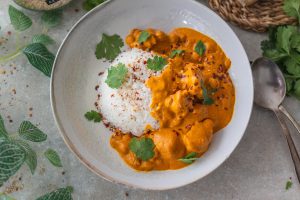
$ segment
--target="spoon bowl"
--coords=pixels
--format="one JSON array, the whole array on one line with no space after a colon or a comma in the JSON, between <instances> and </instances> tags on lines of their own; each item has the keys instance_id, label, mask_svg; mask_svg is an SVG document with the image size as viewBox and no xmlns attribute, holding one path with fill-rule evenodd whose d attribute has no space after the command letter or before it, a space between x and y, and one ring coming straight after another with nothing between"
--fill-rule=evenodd
<instances>
[{"instance_id":1,"label":"spoon bowl","mask_svg":"<svg viewBox=\"0 0 300 200\"><path fill-rule=\"evenodd\" d=\"M284 77L277 64L265 58L259 58L252 64L252 68L254 83L254 90L255 88L254 99L255 103L265 108L273 110L278 108L281 103L285 97L286 91L286 85Z\"/></svg>"}]
</instances>

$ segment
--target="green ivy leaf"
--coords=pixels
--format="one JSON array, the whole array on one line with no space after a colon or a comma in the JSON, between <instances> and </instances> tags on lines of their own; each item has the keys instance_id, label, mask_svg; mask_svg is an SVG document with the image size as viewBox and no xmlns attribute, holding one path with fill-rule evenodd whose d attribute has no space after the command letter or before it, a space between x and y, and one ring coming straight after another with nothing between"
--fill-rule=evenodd
<instances>
[{"instance_id":1,"label":"green ivy leaf","mask_svg":"<svg viewBox=\"0 0 300 200\"><path fill-rule=\"evenodd\" d=\"M23 149L22 147L11 141L5 141L0 144L0 186L2 186L4 182L5 182L20 169L26 158L26 154Z\"/></svg>"},{"instance_id":2,"label":"green ivy leaf","mask_svg":"<svg viewBox=\"0 0 300 200\"><path fill-rule=\"evenodd\" d=\"M18 139L14 140L12 140L16 143L21 147L22 147L26 154L26 157L25 162L28 166L29 167L32 174L34 174L35 171L37 166L37 156L36 152L32 149L28 143L22 140L16 140Z\"/></svg>"},{"instance_id":3,"label":"green ivy leaf","mask_svg":"<svg viewBox=\"0 0 300 200\"><path fill-rule=\"evenodd\" d=\"M198 55L202 56L205 52L206 51L206 47L202 41L200 41L202 40L198 41L196 45L194 50L198 53Z\"/></svg>"},{"instance_id":4,"label":"green ivy leaf","mask_svg":"<svg viewBox=\"0 0 300 200\"><path fill-rule=\"evenodd\" d=\"M42 72L47 76L50 77L53 64L55 57L52 53L48 51L48 50L43 44L39 43L38 43L29 44L29 45L23 49L23 52L27 57L29 61L34 67L38 69Z\"/></svg>"},{"instance_id":5,"label":"green ivy leaf","mask_svg":"<svg viewBox=\"0 0 300 200\"><path fill-rule=\"evenodd\" d=\"M126 75L128 71L125 65L126 64L120 63L119 62L117 66L113 66L108 69L108 73L107 77L105 81L109 87L114 88L119 88L123 83L126 77Z\"/></svg>"},{"instance_id":6,"label":"green ivy leaf","mask_svg":"<svg viewBox=\"0 0 300 200\"><path fill-rule=\"evenodd\" d=\"M180 159L179 160L187 164L190 164L194 162L197 158L197 153L196 152L192 152L188 154L184 157Z\"/></svg>"},{"instance_id":7,"label":"green ivy leaf","mask_svg":"<svg viewBox=\"0 0 300 200\"><path fill-rule=\"evenodd\" d=\"M5 128L4 121L1 115L0 116L0 142L4 141L4 140L8 139L8 134Z\"/></svg>"},{"instance_id":8,"label":"green ivy leaf","mask_svg":"<svg viewBox=\"0 0 300 200\"><path fill-rule=\"evenodd\" d=\"M101 115L96 111L92 110L90 111L85 113L85 117L88 121L101 122L102 118Z\"/></svg>"},{"instance_id":9,"label":"green ivy leaf","mask_svg":"<svg viewBox=\"0 0 300 200\"><path fill-rule=\"evenodd\" d=\"M5 194L1 193L0 194L0 200L17 200Z\"/></svg>"},{"instance_id":10,"label":"green ivy leaf","mask_svg":"<svg viewBox=\"0 0 300 200\"><path fill-rule=\"evenodd\" d=\"M62 10L54 10L52 11L48 11L44 12L41 18L42 19L42 23L47 27L51 28L56 26L61 22L62 16Z\"/></svg>"},{"instance_id":11,"label":"green ivy leaf","mask_svg":"<svg viewBox=\"0 0 300 200\"><path fill-rule=\"evenodd\" d=\"M184 50L176 49L177 50L173 50L170 55L170 58L174 58L176 55L180 55L185 52L184 51Z\"/></svg>"},{"instance_id":12,"label":"green ivy leaf","mask_svg":"<svg viewBox=\"0 0 300 200\"><path fill-rule=\"evenodd\" d=\"M69 186L65 188L61 188L51 192L36 199L37 200L72 200L72 196L71 194L73 191L73 187Z\"/></svg>"},{"instance_id":13,"label":"green ivy leaf","mask_svg":"<svg viewBox=\"0 0 300 200\"><path fill-rule=\"evenodd\" d=\"M9 15L11 23L13 26L15 30L19 31L23 31L29 28L32 24L32 20L21 11L10 5L9 6Z\"/></svg>"},{"instance_id":14,"label":"green ivy leaf","mask_svg":"<svg viewBox=\"0 0 300 200\"><path fill-rule=\"evenodd\" d=\"M129 145L130 149L134 154L135 152L136 157L144 161L151 159L154 155L155 154L153 150L155 146L152 139L150 138L143 138L139 139L135 137L133 137L130 141Z\"/></svg>"},{"instance_id":15,"label":"green ivy leaf","mask_svg":"<svg viewBox=\"0 0 300 200\"><path fill-rule=\"evenodd\" d=\"M159 71L163 69L166 64L167 66L167 60L164 58L160 56L155 56L152 60L152 58L149 58L147 61L147 68L155 71Z\"/></svg>"},{"instance_id":16,"label":"green ivy leaf","mask_svg":"<svg viewBox=\"0 0 300 200\"><path fill-rule=\"evenodd\" d=\"M141 32L138 39L138 43L141 44L146 41L147 41L147 40L150 36L150 34L145 30Z\"/></svg>"},{"instance_id":17,"label":"green ivy leaf","mask_svg":"<svg viewBox=\"0 0 300 200\"><path fill-rule=\"evenodd\" d=\"M121 49L124 45L122 38L119 35L115 34L111 36L108 35L104 33L103 32L101 41L97 44L96 49L95 56L96 54L97 59L101 59L102 58L112 61L121 53Z\"/></svg>"},{"instance_id":18,"label":"green ivy leaf","mask_svg":"<svg viewBox=\"0 0 300 200\"><path fill-rule=\"evenodd\" d=\"M30 122L28 121L23 121L20 126L18 132L20 137L21 137L26 140L34 142L41 142L46 140L47 139L47 135L44 133Z\"/></svg>"},{"instance_id":19,"label":"green ivy leaf","mask_svg":"<svg viewBox=\"0 0 300 200\"><path fill-rule=\"evenodd\" d=\"M46 158L50 161L50 163L57 167L62 167L61 161L59 156L57 152L55 150L51 149L47 149L45 153L44 154Z\"/></svg>"},{"instance_id":20,"label":"green ivy leaf","mask_svg":"<svg viewBox=\"0 0 300 200\"><path fill-rule=\"evenodd\" d=\"M55 41L49 36L44 34L40 34L38 35L34 35L32 38L32 43L40 43L46 45L55 43Z\"/></svg>"}]
</instances>

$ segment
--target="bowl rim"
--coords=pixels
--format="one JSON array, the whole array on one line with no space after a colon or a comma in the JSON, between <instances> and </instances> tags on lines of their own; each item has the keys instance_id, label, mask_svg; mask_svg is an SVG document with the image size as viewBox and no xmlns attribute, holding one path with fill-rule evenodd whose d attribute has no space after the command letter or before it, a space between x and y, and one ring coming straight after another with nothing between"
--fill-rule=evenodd
<instances>
[{"instance_id":1,"label":"bowl rim","mask_svg":"<svg viewBox=\"0 0 300 200\"><path fill-rule=\"evenodd\" d=\"M56 125L59 129L59 133L63 139L65 143L71 152L76 156L78 160L92 172L110 182L124 185L130 188L135 188L146 190L157 190L157 191L173 189L185 186L197 181L205 177L214 171L222 165L230 156L234 151L240 142L245 133L246 129L248 126L253 108L253 104L250 105L250 110L247 120L243 129L242 133L238 139L236 144L233 149L229 154L224 157L224 160L209 170L204 176L200 177L188 182L174 187L174 186L169 187L167 186L159 188L150 188L144 187L140 185L135 184L124 181L117 180L98 169L98 168L89 162L80 152L72 142L68 136L62 124L63 124L58 116L54 92L54 83L55 71L57 63L60 58L59 55L63 48L67 39L79 25L89 18L92 14L101 10L108 4L116 0L107 0L82 16L72 27L68 33L63 40L58 50L54 61L51 75L50 86L50 96L51 108L52 112ZM191 4L195 4L201 7L211 14L220 19L221 23L228 27L228 29L232 34L232 35L242 47L242 52L249 61L249 59L243 46L240 40L228 24L218 15L206 6L196 0L188 0ZM250 62L249 64L251 77L251 86L252 90L250 92L251 96L249 97L253 103L254 93L253 79Z\"/></svg>"}]
</instances>

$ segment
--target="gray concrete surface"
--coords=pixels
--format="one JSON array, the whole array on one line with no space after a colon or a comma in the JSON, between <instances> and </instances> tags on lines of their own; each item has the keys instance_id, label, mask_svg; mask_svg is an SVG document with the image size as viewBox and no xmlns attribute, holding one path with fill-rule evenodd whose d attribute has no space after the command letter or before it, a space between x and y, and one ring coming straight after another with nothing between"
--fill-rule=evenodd
<instances>
[{"instance_id":1,"label":"gray concrete surface","mask_svg":"<svg viewBox=\"0 0 300 200\"><path fill-rule=\"evenodd\" d=\"M35 150L39 152L38 167L36 174L31 175L26 165L0 189L1 193L10 189L19 189L10 194L18 200L31 200L55 188L70 185L74 186L73 198L77 200L98 200L121 199L144 200L173 199L238 200L300 200L300 187L297 181L293 166L286 143L273 113L254 106L251 119L245 135L235 151L224 164L208 176L194 183L181 188L167 191L147 191L131 189L121 185L113 184L95 175L83 166L67 148L60 136L51 113L49 95L49 79L33 68L27 62L25 56L20 56L11 62L0 65L0 113L4 118L9 132L15 132L22 120L29 120L36 124L49 135L47 142L39 144L32 144ZM54 52L71 27L84 13L81 6L82 1L78 1L65 9L63 23L54 29L49 30L49 34L58 42L51 48ZM0 5L0 39L2 43L0 47L0 54L14 51L15 33L9 23L7 12L8 4L14 4L10 0L1 0ZM250 60L252 60L261 55L260 42L266 35L248 32L233 26L232 27L244 45ZM46 147L51 147L57 150L61 155L64 167L60 169L53 167L43 158L42 154ZM287 98L284 103L295 117L300 121L300 102L293 98ZM40 22L40 13L26 11L34 20L34 26L32 30L22 33L21 38L29 35L33 32L41 32ZM294 184L292 188L286 192L285 187L286 181L291 177ZM300 150L300 136L293 132L295 142ZM9 36L8 31L13 32ZM205 0L200 2L205 4Z\"/></svg>"}]
</instances>

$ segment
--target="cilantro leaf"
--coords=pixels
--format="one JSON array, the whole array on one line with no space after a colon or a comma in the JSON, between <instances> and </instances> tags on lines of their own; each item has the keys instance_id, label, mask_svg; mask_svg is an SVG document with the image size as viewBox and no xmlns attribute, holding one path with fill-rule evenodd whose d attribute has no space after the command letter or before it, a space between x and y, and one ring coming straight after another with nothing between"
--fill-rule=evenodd
<instances>
[{"instance_id":1,"label":"cilantro leaf","mask_svg":"<svg viewBox=\"0 0 300 200\"><path fill-rule=\"evenodd\" d=\"M293 93L299 100L300 98L300 80L297 80L294 85L294 91L293 92L295 93Z\"/></svg>"},{"instance_id":2,"label":"cilantro leaf","mask_svg":"<svg viewBox=\"0 0 300 200\"><path fill-rule=\"evenodd\" d=\"M211 105L215 102L214 101L210 96L209 98L209 95L208 91L204 84L203 80L201 80L201 87L204 100L203 98L203 104L206 105Z\"/></svg>"},{"instance_id":3,"label":"cilantro leaf","mask_svg":"<svg viewBox=\"0 0 300 200\"><path fill-rule=\"evenodd\" d=\"M147 61L147 68L155 71L159 71L162 70L167 63L167 60L164 58L160 56L155 56L152 60L150 57Z\"/></svg>"},{"instance_id":4,"label":"cilantro leaf","mask_svg":"<svg viewBox=\"0 0 300 200\"><path fill-rule=\"evenodd\" d=\"M276 44L277 49L280 49L289 54L290 52L291 36L297 32L297 28L294 26L279 26L277 30L277 36L276 34L277 39Z\"/></svg>"},{"instance_id":5,"label":"cilantro leaf","mask_svg":"<svg viewBox=\"0 0 300 200\"><path fill-rule=\"evenodd\" d=\"M197 158L197 153L196 152L192 152L188 154L187 155L180 159L179 160L187 164L190 164L194 162Z\"/></svg>"},{"instance_id":6,"label":"cilantro leaf","mask_svg":"<svg viewBox=\"0 0 300 200\"><path fill-rule=\"evenodd\" d=\"M298 0L285 0L284 3L283 9L286 13L288 15L292 17L298 18L299 22L300 25L300 1Z\"/></svg>"},{"instance_id":7,"label":"cilantro leaf","mask_svg":"<svg viewBox=\"0 0 300 200\"><path fill-rule=\"evenodd\" d=\"M119 62L117 66L113 66L108 69L108 75L105 81L109 87L114 88L116 89L120 87L124 81L126 77L126 75L128 71L125 65L126 64L120 63Z\"/></svg>"},{"instance_id":8,"label":"cilantro leaf","mask_svg":"<svg viewBox=\"0 0 300 200\"><path fill-rule=\"evenodd\" d=\"M286 66L286 69L289 74L296 75L300 74L300 65L293 57L289 57L284 61L284 65Z\"/></svg>"},{"instance_id":9,"label":"cilantro leaf","mask_svg":"<svg viewBox=\"0 0 300 200\"><path fill-rule=\"evenodd\" d=\"M96 111L92 110L90 111L85 113L85 115L84 115L87 120L89 121L100 122L102 119L101 115Z\"/></svg>"},{"instance_id":10,"label":"cilantro leaf","mask_svg":"<svg viewBox=\"0 0 300 200\"><path fill-rule=\"evenodd\" d=\"M288 190L291 188L293 184L291 180L288 180L286 183L285 189Z\"/></svg>"},{"instance_id":11,"label":"cilantro leaf","mask_svg":"<svg viewBox=\"0 0 300 200\"><path fill-rule=\"evenodd\" d=\"M291 47L296 50L300 53L300 34L294 34L291 38Z\"/></svg>"},{"instance_id":12,"label":"cilantro leaf","mask_svg":"<svg viewBox=\"0 0 300 200\"><path fill-rule=\"evenodd\" d=\"M176 49L177 50L173 50L170 55L170 58L174 58L176 55L180 55L185 52L184 51L184 50Z\"/></svg>"},{"instance_id":13,"label":"cilantro leaf","mask_svg":"<svg viewBox=\"0 0 300 200\"><path fill-rule=\"evenodd\" d=\"M135 153L136 157L144 161L151 159L154 155L154 151L153 150L155 146L151 138L143 138L139 139L135 137L133 138L132 138L129 144L129 147L132 152Z\"/></svg>"},{"instance_id":14,"label":"cilantro leaf","mask_svg":"<svg viewBox=\"0 0 300 200\"><path fill-rule=\"evenodd\" d=\"M200 41L202 40L198 41L196 45L194 50L198 53L198 55L202 56L206 50L206 47L202 41Z\"/></svg>"},{"instance_id":15,"label":"cilantro leaf","mask_svg":"<svg viewBox=\"0 0 300 200\"><path fill-rule=\"evenodd\" d=\"M105 2L107 0L85 0L83 3L83 7L86 11L90 11L91 10L95 7Z\"/></svg>"},{"instance_id":16,"label":"cilantro leaf","mask_svg":"<svg viewBox=\"0 0 300 200\"><path fill-rule=\"evenodd\" d=\"M11 23L13 26L15 30L19 31L23 31L29 28L32 24L32 20L26 15L21 11L10 5L9 6L9 10L8 10Z\"/></svg>"},{"instance_id":17,"label":"cilantro leaf","mask_svg":"<svg viewBox=\"0 0 300 200\"><path fill-rule=\"evenodd\" d=\"M277 61L278 61L288 56L286 53L281 51L282 50L272 49L266 49L265 51L264 49L263 56L264 56L276 62Z\"/></svg>"},{"instance_id":18,"label":"cilantro leaf","mask_svg":"<svg viewBox=\"0 0 300 200\"><path fill-rule=\"evenodd\" d=\"M150 36L150 34L145 30L141 32L138 39L138 43L140 44L146 41Z\"/></svg>"},{"instance_id":19,"label":"cilantro leaf","mask_svg":"<svg viewBox=\"0 0 300 200\"><path fill-rule=\"evenodd\" d=\"M112 61L118 56L121 51L121 49L124 45L122 38L118 35L114 34L115 35L110 36L104 33L102 35L102 40L97 44L96 48L96 52L95 52L97 59L101 59L102 58Z\"/></svg>"}]
</instances>

